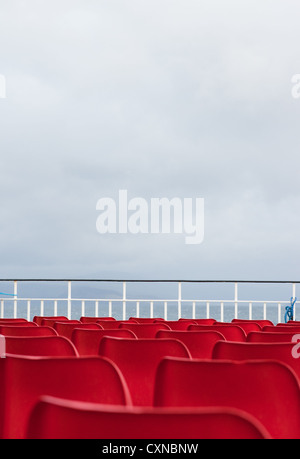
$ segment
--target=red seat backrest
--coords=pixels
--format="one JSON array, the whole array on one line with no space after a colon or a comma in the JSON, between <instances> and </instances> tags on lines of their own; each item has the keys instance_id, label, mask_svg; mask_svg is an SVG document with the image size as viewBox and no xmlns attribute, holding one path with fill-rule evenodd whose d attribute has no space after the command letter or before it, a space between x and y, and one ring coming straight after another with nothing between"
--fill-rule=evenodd
<instances>
[{"instance_id":1,"label":"red seat backrest","mask_svg":"<svg viewBox=\"0 0 300 459\"><path fill-rule=\"evenodd\" d=\"M187 409L183 408L151 408L133 407L129 410L121 406L110 406L65 400L47 396L41 398L34 408L29 421L27 438L36 439L147 439L231 439L266 439L271 437L264 427L251 415L232 408L216 407ZM165 451L176 453L196 453L199 445L182 444L180 449L179 445L173 444L173 449ZM156 445L150 443L145 452L152 453L157 452ZM103 453L108 452L108 445L106 450L101 449Z\"/></svg>"},{"instance_id":2,"label":"red seat backrest","mask_svg":"<svg viewBox=\"0 0 300 459\"><path fill-rule=\"evenodd\" d=\"M192 358L212 358L212 351L214 346L217 341L221 340L225 340L224 336L220 332L211 330L212 331L189 331L167 330L159 330L156 335L157 338L162 338L177 339L185 344L189 350Z\"/></svg>"},{"instance_id":3,"label":"red seat backrest","mask_svg":"<svg viewBox=\"0 0 300 459\"><path fill-rule=\"evenodd\" d=\"M285 365L279 362L268 360L238 362L222 360L193 360L173 358L168 357L162 360L158 368L155 385L154 406L188 406L192 407L229 406L245 411L258 419L268 431L273 438L300 438L300 394L298 381L293 372ZM216 345L226 342L219 341Z\"/></svg>"},{"instance_id":4,"label":"red seat backrest","mask_svg":"<svg viewBox=\"0 0 300 459\"><path fill-rule=\"evenodd\" d=\"M114 362L120 369L127 383L132 399L134 405L151 406L153 401L153 392L156 369L162 358L169 355L174 356L190 358L190 354L186 346L177 340L165 339L129 339L110 337L103 337L100 343L99 350L99 354L108 358Z\"/></svg>"},{"instance_id":5,"label":"red seat backrest","mask_svg":"<svg viewBox=\"0 0 300 459\"><path fill-rule=\"evenodd\" d=\"M42 326L32 326L22 327L11 325L0 325L0 334L4 335L5 336L46 336L57 335L57 333L52 327Z\"/></svg>"},{"instance_id":6,"label":"red seat backrest","mask_svg":"<svg viewBox=\"0 0 300 459\"><path fill-rule=\"evenodd\" d=\"M213 358L216 359L245 360L249 360L268 359L277 360L286 364L294 370L300 382L300 363L298 358L294 358L293 353L293 349L296 344L291 342L269 343L249 343L219 342L215 344L213 351Z\"/></svg>"},{"instance_id":7,"label":"red seat backrest","mask_svg":"<svg viewBox=\"0 0 300 459\"><path fill-rule=\"evenodd\" d=\"M222 325L218 324L219 325L212 324L214 325L189 325L188 330L195 330L193 331L200 330L213 330L218 331L224 336L226 340L231 341L246 341L246 334L242 328L237 325L230 325L226 324Z\"/></svg>"},{"instance_id":8,"label":"red seat backrest","mask_svg":"<svg viewBox=\"0 0 300 459\"><path fill-rule=\"evenodd\" d=\"M114 364L106 359L98 357L76 358L32 358L12 357L8 356L5 360L5 438L24 438L26 434L26 427L31 410L37 402L39 397L46 394L64 398L91 402L95 403L116 404L121 405L131 403L130 396L123 377Z\"/></svg>"},{"instance_id":9,"label":"red seat backrest","mask_svg":"<svg viewBox=\"0 0 300 459\"><path fill-rule=\"evenodd\" d=\"M66 338L71 339L72 333L75 328L80 329L80 328L87 329L94 329L98 330L103 328L100 324L94 323L78 323L60 322L56 322L54 325L54 329L57 331L58 335L68 337Z\"/></svg>"},{"instance_id":10,"label":"red seat backrest","mask_svg":"<svg viewBox=\"0 0 300 459\"><path fill-rule=\"evenodd\" d=\"M9 354L19 355L36 356L78 356L77 350L71 341L64 337L60 336L56 336L51 336L9 336L5 337L6 347L6 353Z\"/></svg>"},{"instance_id":11,"label":"red seat backrest","mask_svg":"<svg viewBox=\"0 0 300 459\"><path fill-rule=\"evenodd\" d=\"M134 333L137 337L138 338L155 338L157 331L161 330L163 329L168 330L172 329L164 322L160 321L156 323L148 323L144 324L138 323L126 323L124 322L120 324L119 328L124 329L128 329L134 332Z\"/></svg>"},{"instance_id":12,"label":"red seat backrest","mask_svg":"<svg viewBox=\"0 0 300 459\"><path fill-rule=\"evenodd\" d=\"M131 330L123 329L113 329L93 330L81 329L75 328L72 333L71 339L75 346L80 356L87 356L98 355L100 342L104 336L111 336L132 339L136 339L136 337Z\"/></svg>"}]
</instances>

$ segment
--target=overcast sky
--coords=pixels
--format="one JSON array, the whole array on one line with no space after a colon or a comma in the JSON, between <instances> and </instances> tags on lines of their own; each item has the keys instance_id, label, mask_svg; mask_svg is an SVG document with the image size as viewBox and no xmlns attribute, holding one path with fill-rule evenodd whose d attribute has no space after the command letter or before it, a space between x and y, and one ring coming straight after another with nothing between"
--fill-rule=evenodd
<instances>
[{"instance_id":1,"label":"overcast sky","mask_svg":"<svg viewBox=\"0 0 300 459\"><path fill-rule=\"evenodd\" d=\"M0 277L40 277L242 279L299 280L300 231L300 100L291 96L291 77L300 71L300 54L299 1L289 0L77 0L0 0L0 73L6 77L6 99L0 99ZM148 201L153 197L205 198L205 233L203 242L197 246L184 244L184 235L164 234L99 234L96 229L98 199L105 197L117 198L120 189L127 189L129 199L140 196Z\"/></svg>"}]
</instances>

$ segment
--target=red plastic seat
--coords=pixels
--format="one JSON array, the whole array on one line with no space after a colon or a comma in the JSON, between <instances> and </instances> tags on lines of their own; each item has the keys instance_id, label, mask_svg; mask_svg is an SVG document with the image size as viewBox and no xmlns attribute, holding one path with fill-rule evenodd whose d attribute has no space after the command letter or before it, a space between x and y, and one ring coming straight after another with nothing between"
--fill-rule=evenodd
<instances>
[{"instance_id":1,"label":"red plastic seat","mask_svg":"<svg viewBox=\"0 0 300 459\"><path fill-rule=\"evenodd\" d=\"M46 336L57 335L57 333L52 327L40 326L30 326L26 327L10 325L0 325L0 334L4 335L5 336Z\"/></svg>"},{"instance_id":2,"label":"red plastic seat","mask_svg":"<svg viewBox=\"0 0 300 459\"><path fill-rule=\"evenodd\" d=\"M148 318L135 317L131 317L128 319L135 321L137 323L155 323L157 321L164 321L164 319L162 318L152 318L146 317Z\"/></svg>"},{"instance_id":3,"label":"red plastic seat","mask_svg":"<svg viewBox=\"0 0 300 459\"><path fill-rule=\"evenodd\" d=\"M134 333L137 337L138 338L155 338L157 331L162 330L160 329L170 330L170 328L165 322L159 321L161 322L153 323L148 323L144 324L138 323L120 323L119 328L122 329L128 329L134 332Z\"/></svg>"},{"instance_id":4,"label":"red plastic seat","mask_svg":"<svg viewBox=\"0 0 300 459\"><path fill-rule=\"evenodd\" d=\"M99 354L108 358L114 362L120 369L127 383L132 399L134 405L147 406L151 406L153 402L153 390L156 370L159 363L164 356L173 356L191 358L190 354L186 346L177 340L165 339L127 339L111 337L103 337L100 343L99 350Z\"/></svg>"},{"instance_id":5,"label":"red plastic seat","mask_svg":"<svg viewBox=\"0 0 300 459\"><path fill-rule=\"evenodd\" d=\"M299 359L293 357L293 348L296 344L291 342L269 343L249 343L219 342L215 344L213 351L213 359L247 360L269 359L273 360L277 360L289 366L294 371L300 382L300 364Z\"/></svg>"},{"instance_id":6,"label":"red plastic seat","mask_svg":"<svg viewBox=\"0 0 300 459\"><path fill-rule=\"evenodd\" d=\"M48 396L41 398L34 408L28 423L27 438L32 439L169 439L264 439L271 438L265 428L252 416L242 411L230 408L197 408L191 409L179 408L152 408L109 406L60 399ZM191 444L182 445L183 449L177 452L186 454L197 452L199 445L194 445L196 451ZM150 443L144 453L153 453L157 450L154 444ZM138 447L135 445L134 453Z\"/></svg>"},{"instance_id":7,"label":"red plastic seat","mask_svg":"<svg viewBox=\"0 0 300 459\"><path fill-rule=\"evenodd\" d=\"M273 343L280 342L291 342L292 338L293 337L295 333L293 332L273 332L266 332L262 331L260 332L250 332L247 336L247 342L262 342L260 343L267 342L265 343L270 342L268 343L275 342Z\"/></svg>"},{"instance_id":8,"label":"red plastic seat","mask_svg":"<svg viewBox=\"0 0 300 459\"><path fill-rule=\"evenodd\" d=\"M267 430L274 439L300 438L300 394L298 381L294 373L285 365L279 362L267 360L237 362L221 360L193 360L173 358L168 357L162 360L158 368L155 385L154 406L180 406L201 407L222 406L231 407L243 410L255 417Z\"/></svg>"},{"instance_id":9,"label":"red plastic seat","mask_svg":"<svg viewBox=\"0 0 300 459\"><path fill-rule=\"evenodd\" d=\"M195 321L191 319L192 320L185 319L187 320L175 320L173 321L169 320L162 322L165 324L169 326L171 330L187 330L189 325L196 324L196 322ZM159 321L156 322L159 323Z\"/></svg>"},{"instance_id":10,"label":"red plastic seat","mask_svg":"<svg viewBox=\"0 0 300 459\"><path fill-rule=\"evenodd\" d=\"M46 318L42 319L41 324L41 325L45 326L49 326L54 328L55 323L60 322L77 323L82 323L78 320L72 320L60 318L56 318L57 317L53 318Z\"/></svg>"},{"instance_id":11,"label":"red plastic seat","mask_svg":"<svg viewBox=\"0 0 300 459\"><path fill-rule=\"evenodd\" d=\"M215 319L211 318L197 318L199 319L194 319L192 320L196 322L196 324L201 325L213 325L216 321ZM179 320L181 320L180 318Z\"/></svg>"},{"instance_id":12,"label":"red plastic seat","mask_svg":"<svg viewBox=\"0 0 300 459\"><path fill-rule=\"evenodd\" d=\"M226 324L222 325L218 325L212 324L214 325L189 325L188 330L194 331L207 330L214 330L219 332L224 336L226 340L231 341L246 341L246 334L242 328L237 325L230 325Z\"/></svg>"},{"instance_id":13,"label":"red plastic seat","mask_svg":"<svg viewBox=\"0 0 300 459\"><path fill-rule=\"evenodd\" d=\"M115 329L119 328L120 324L124 322L125 323L136 323L135 321L131 320L124 320L126 321L118 320L104 320L101 319L96 321L96 323L100 324L104 329Z\"/></svg>"},{"instance_id":14,"label":"red plastic seat","mask_svg":"<svg viewBox=\"0 0 300 459\"><path fill-rule=\"evenodd\" d=\"M1 318L0 320L0 324L3 324L4 325L11 322L11 323L15 323L16 324L22 322L28 322L27 319L23 318Z\"/></svg>"},{"instance_id":15,"label":"red plastic seat","mask_svg":"<svg viewBox=\"0 0 300 459\"><path fill-rule=\"evenodd\" d=\"M252 322L259 324L262 328L265 326L274 326L273 322L267 319L235 319L237 318L231 320L233 321L230 321L234 324L239 324L240 322L247 323L254 323Z\"/></svg>"},{"instance_id":16,"label":"red plastic seat","mask_svg":"<svg viewBox=\"0 0 300 459\"><path fill-rule=\"evenodd\" d=\"M89 316L84 316L80 317L80 322L85 323L90 323L90 322L94 323L98 320L115 320L114 317L110 317L106 316L105 317Z\"/></svg>"},{"instance_id":17,"label":"red plastic seat","mask_svg":"<svg viewBox=\"0 0 300 459\"><path fill-rule=\"evenodd\" d=\"M47 395L69 399L98 403L123 405L131 403L130 395L122 374L114 364L106 359L98 357L76 358L35 358L13 357L8 356L5 360L5 415L4 438L16 438L23 439L26 435L26 428L30 413L40 396Z\"/></svg>"},{"instance_id":18,"label":"red plastic seat","mask_svg":"<svg viewBox=\"0 0 300 459\"><path fill-rule=\"evenodd\" d=\"M24 320L14 319L16 320L6 319L8 320L1 319L0 321L0 325L4 325L6 326L8 325L17 327L37 327L37 324L34 322L32 322Z\"/></svg>"},{"instance_id":19,"label":"red plastic seat","mask_svg":"<svg viewBox=\"0 0 300 459\"><path fill-rule=\"evenodd\" d=\"M71 339L75 346L80 356L87 356L98 355L100 342L104 336L111 336L123 338L134 339L138 338L134 334L131 330L123 329L105 329L93 330L81 329L75 328L72 333Z\"/></svg>"},{"instance_id":20,"label":"red plastic seat","mask_svg":"<svg viewBox=\"0 0 300 459\"><path fill-rule=\"evenodd\" d=\"M54 327L54 328L60 336L64 336L71 340L72 333L75 328L78 329L93 329L100 330L104 328L99 324L95 323L79 323L59 322L55 322Z\"/></svg>"},{"instance_id":21,"label":"red plastic seat","mask_svg":"<svg viewBox=\"0 0 300 459\"><path fill-rule=\"evenodd\" d=\"M262 329L261 325L259 323L252 321L242 321L234 323L231 322L226 324L237 325L243 329L246 335L246 337L248 333L252 331L261 331ZM224 322L215 322L215 325L220 325L224 324Z\"/></svg>"},{"instance_id":22,"label":"red plastic seat","mask_svg":"<svg viewBox=\"0 0 300 459\"><path fill-rule=\"evenodd\" d=\"M281 326L264 326L263 329L264 332L280 333L285 332L289 332L300 333L300 325L293 326L289 325L283 325Z\"/></svg>"},{"instance_id":23,"label":"red plastic seat","mask_svg":"<svg viewBox=\"0 0 300 459\"><path fill-rule=\"evenodd\" d=\"M63 320L67 320L69 319L65 316L37 316L37 315L33 317L33 321L38 325L42 325L43 318L44 319L54 319L58 320L63 319Z\"/></svg>"},{"instance_id":24,"label":"red plastic seat","mask_svg":"<svg viewBox=\"0 0 300 459\"><path fill-rule=\"evenodd\" d=\"M36 356L78 356L77 350L71 341L64 337L60 336L56 336L51 336L8 336L5 338L6 344L6 353L9 354L19 355Z\"/></svg>"},{"instance_id":25,"label":"red plastic seat","mask_svg":"<svg viewBox=\"0 0 300 459\"><path fill-rule=\"evenodd\" d=\"M212 358L212 351L214 346L217 341L221 340L225 340L224 336L220 332L216 331L188 331L166 330L161 330L156 333L156 338L162 338L177 339L185 344L189 350L192 358Z\"/></svg>"}]
</instances>

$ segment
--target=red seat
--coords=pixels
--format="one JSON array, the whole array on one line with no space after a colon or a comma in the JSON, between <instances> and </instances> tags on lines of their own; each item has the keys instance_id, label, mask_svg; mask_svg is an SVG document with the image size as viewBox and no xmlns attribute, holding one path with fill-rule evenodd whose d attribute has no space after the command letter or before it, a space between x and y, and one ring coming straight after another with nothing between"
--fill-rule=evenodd
<instances>
[{"instance_id":1,"label":"red seat","mask_svg":"<svg viewBox=\"0 0 300 459\"><path fill-rule=\"evenodd\" d=\"M67 321L69 323L82 323L78 320L72 320L60 318L43 318L41 322L41 325L45 326L49 326L54 328L55 323L60 322L65 322Z\"/></svg>"},{"instance_id":2,"label":"red seat","mask_svg":"<svg viewBox=\"0 0 300 459\"><path fill-rule=\"evenodd\" d=\"M3 324L4 325L11 322L12 324L14 323L16 324L22 322L28 322L27 319L23 318L1 318L0 320L0 324Z\"/></svg>"},{"instance_id":3,"label":"red seat","mask_svg":"<svg viewBox=\"0 0 300 459\"><path fill-rule=\"evenodd\" d=\"M5 360L5 423L4 438L25 438L27 423L32 409L41 395L50 395L63 398L90 402L122 405L131 403L129 392L123 377L115 365L106 359L98 357L76 358L35 358L13 357L8 356Z\"/></svg>"},{"instance_id":4,"label":"red seat","mask_svg":"<svg viewBox=\"0 0 300 459\"><path fill-rule=\"evenodd\" d=\"M224 336L220 332L216 331L188 331L166 330L159 330L156 335L157 338L162 338L177 339L185 344L189 350L192 358L212 358L212 351L214 346L217 341L221 340L225 340Z\"/></svg>"},{"instance_id":5,"label":"red seat","mask_svg":"<svg viewBox=\"0 0 300 459\"><path fill-rule=\"evenodd\" d=\"M131 320L127 320L123 321L119 320L104 320L101 319L96 321L96 323L100 324L104 329L115 329L119 328L119 325L124 322L127 323L136 323L135 321Z\"/></svg>"},{"instance_id":6,"label":"red seat","mask_svg":"<svg viewBox=\"0 0 300 459\"><path fill-rule=\"evenodd\" d=\"M98 320L116 320L112 317L106 317L88 316L84 316L80 317L80 322L85 323L90 323L90 322L94 323Z\"/></svg>"},{"instance_id":7,"label":"red seat","mask_svg":"<svg viewBox=\"0 0 300 459\"><path fill-rule=\"evenodd\" d=\"M293 357L293 348L296 344L291 342L269 343L252 343L248 342L244 343L224 342L219 342L215 344L213 351L213 359L247 360L268 359L277 360L289 366L295 373L300 381L300 364L299 359Z\"/></svg>"},{"instance_id":8,"label":"red seat","mask_svg":"<svg viewBox=\"0 0 300 459\"><path fill-rule=\"evenodd\" d=\"M162 330L160 329L170 330L170 328L165 322L159 321L161 322L153 323L142 324L138 323L120 323L119 328L122 329L128 329L134 332L134 333L137 337L138 338L155 338L157 331Z\"/></svg>"},{"instance_id":9,"label":"red seat","mask_svg":"<svg viewBox=\"0 0 300 459\"><path fill-rule=\"evenodd\" d=\"M246 334L242 328L237 325L228 325L226 324L222 325L218 325L212 324L214 325L189 325L188 330L194 331L207 330L214 330L219 332L224 336L226 340L231 341L246 341Z\"/></svg>"},{"instance_id":10,"label":"red seat","mask_svg":"<svg viewBox=\"0 0 300 459\"><path fill-rule=\"evenodd\" d=\"M109 406L60 399L48 396L41 398L34 408L28 423L27 438L36 439L173 439L264 439L271 438L265 428L252 416L242 411L231 408L176 408L152 408ZM178 453L197 453L199 445L184 444ZM144 453L153 453L157 450L154 444L150 443ZM102 448L102 453L107 452Z\"/></svg>"},{"instance_id":11,"label":"red seat","mask_svg":"<svg viewBox=\"0 0 300 459\"><path fill-rule=\"evenodd\" d=\"M137 323L155 323L157 321L164 321L164 319L162 318L152 318L146 317L148 318L135 317L131 317L128 319L135 321Z\"/></svg>"},{"instance_id":12,"label":"red seat","mask_svg":"<svg viewBox=\"0 0 300 459\"><path fill-rule=\"evenodd\" d=\"M187 319L185 320L178 320L170 321L172 320L164 321L163 323L169 326L171 330L187 330L188 326L197 323L193 320L189 320ZM159 321L156 322L159 323Z\"/></svg>"},{"instance_id":13,"label":"red seat","mask_svg":"<svg viewBox=\"0 0 300 459\"><path fill-rule=\"evenodd\" d=\"M129 338L135 339L137 338L134 333L130 330L124 329L107 329L91 330L74 328L71 339L75 346L80 356L87 356L98 355L100 342L104 336L112 336L131 339Z\"/></svg>"},{"instance_id":14,"label":"red seat","mask_svg":"<svg viewBox=\"0 0 300 459\"><path fill-rule=\"evenodd\" d=\"M261 327L266 326L274 326L274 325L271 320L265 319L254 319L256 320L250 319L235 319L237 318L231 320L233 321L230 321L234 324L239 324L240 322L245 323L254 323L252 322L259 324Z\"/></svg>"},{"instance_id":15,"label":"red seat","mask_svg":"<svg viewBox=\"0 0 300 459\"><path fill-rule=\"evenodd\" d=\"M0 334L4 335L5 336L44 336L57 335L57 333L52 327L40 326L30 326L26 327L10 325L0 325Z\"/></svg>"},{"instance_id":16,"label":"red seat","mask_svg":"<svg viewBox=\"0 0 300 459\"><path fill-rule=\"evenodd\" d=\"M261 325L259 323L252 321L239 321L241 322L231 323L233 322L227 323L233 325L237 325L243 329L246 335L250 332L253 331L261 331L262 329ZM224 322L215 322L215 325L220 325L224 324Z\"/></svg>"},{"instance_id":17,"label":"red seat","mask_svg":"<svg viewBox=\"0 0 300 459\"><path fill-rule=\"evenodd\" d=\"M200 407L223 406L236 408L245 411L253 416L261 422L273 438L300 438L300 394L298 381L293 372L285 365L279 362L267 360L237 362L221 360L193 360L173 358L168 357L162 360L157 371L155 386L154 406L173 406Z\"/></svg>"},{"instance_id":18,"label":"red seat","mask_svg":"<svg viewBox=\"0 0 300 459\"><path fill-rule=\"evenodd\" d=\"M184 344L176 340L166 339L127 339L111 337L103 337L100 343L99 350L99 354L108 358L114 362L120 369L126 380L132 399L134 405L151 406L153 401L153 389L156 369L162 358L169 355L174 356L190 358L190 353Z\"/></svg>"},{"instance_id":19,"label":"red seat","mask_svg":"<svg viewBox=\"0 0 300 459\"><path fill-rule=\"evenodd\" d=\"M196 322L196 324L201 325L213 325L216 321L215 319L211 318L200 318L196 319L193 319L194 322ZM179 320L181 320L180 318Z\"/></svg>"},{"instance_id":20,"label":"red seat","mask_svg":"<svg viewBox=\"0 0 300 459\"><path fill-rule=\"evenodd\" d=\"M37 316L37 315L33 317L33 321L38 325L42 325L43 318L44 319L54 319L58 320L63 319L63 320L67 320L69 319L65 316Z\"/></svg>"},{"instance_id":21,"label":"red seat","mask_svg":"<svg viewBox=\"0 0 300 459\"><path fill-rule=\"evenodd\" d=\"M79 323L59 322L55 322L54 327L55 330L57 331L58 335L68 337L66 338L71 339L72 333L75 328L78 329L82 329L80 328L87 329L94 329L99 330L104 328L99 324L95 323Z\"/></svg>"},{"instance_id":22,"label":"red seat","mask_svg":"<svg viewBox=\"0 0 300 459\"><path fill-rule=\"evenodd\" d=\"M0 321L0 325L3 325L8 326L8 325L17 327L37 327L37 324L34 322L32 322L24 320L19 319L21 320L15 319L17 320L12 320L6 319L8 320L1 319Z\"/></svg>"},{"instance_id":23,"label":"red seat","mask_svg":"<svg viewBox=\"0 0 300 459\"><path fill-rule=\"evenodd\" d=\"M294 326L283 325L281 326L264 326L263 329L264 332L280 333L285 332L289 332L300 333L300 325L296 326L298 325Z\"/></svg>"},{"instance_id":24,"label":"red seat","mask_svg":"<svg viewBox=\"0 0 300 459\"><path fill-rule=\"evenodd\" d=\"M278 333L274 332L266 332L262 331L260 332L250 332L247 336L247 342L262 342L260 343L267 342L265 343L270 342L268 343L275 342L291 342L292 338L292 337L296 333L292 332L285 332L287 333L281 332Z\"/></svg>"},{"instance_id":25,"label":"red seat","mask_svg":"<svg viewBox=\"0 0 300 459\"><path fill-rule=\"evenodd\" d=\"M6 353L9 354L19 355L36 356L78 356L77 350L71 341L64 337L60 336L17 336L8 336L5 338L6 344Z\"/></svg>"}]
</instances>

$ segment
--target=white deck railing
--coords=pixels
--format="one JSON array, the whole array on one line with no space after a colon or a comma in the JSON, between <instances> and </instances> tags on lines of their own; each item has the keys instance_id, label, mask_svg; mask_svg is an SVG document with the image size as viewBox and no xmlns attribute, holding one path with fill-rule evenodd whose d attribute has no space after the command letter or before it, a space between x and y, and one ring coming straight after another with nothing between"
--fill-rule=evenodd
<instances>
[{"instance_id":1,"label":"white deck railing","mask_svg":"<svg viewBox=\"0 0 300 459\"><path fill-rule=\"evenodd\" d=\"M78 318L85 315L104 316L116 316L124 321L130 316L140 316L159 317L177 319L183 317L213 317L221 321L229 321L233 318L241 317L250 319L261 318L265 319L269 318L274 322L282 322L286 306L290 305L290 299L296 297L296 286L300 281L269 281L205 280L125 280L103 279L0 279L0 317L24 317L30 320L36 315L65 315L69 318ZM205 284L217 293L219 286L229 285L232 292L227 298L221 295L216 298L187 297L183 296L183 285L185 288L193 284L201 287ZM90 284L86 289L87 294L91 285L96 285L99 290L106 283L120 291L113 297L108 297L107 293L96 298L92 298L85 294L78 296L72 294L74 285ZM284 285L286 292L281 299L270 299L260 298L255 290L258 285L268 286L270 290L276 285ZM127 294L128 286L135 287L142 283L151 285L153 294L147 298ZM40 297L33 295L28 296L21 293L25 286L30 286L32 292L40 291L40 286L47 284L48 294ZM246 299L239 297L240 288L247 284L248 290L251 286L251 299ZM158 295L158 291L167 284L173 288L172 297ZM294 310L294 320L297 320L297 301ZM65 295L56 295L63 287Z\"/></svg>"}]
</instances>

